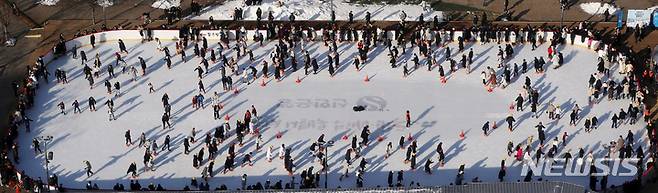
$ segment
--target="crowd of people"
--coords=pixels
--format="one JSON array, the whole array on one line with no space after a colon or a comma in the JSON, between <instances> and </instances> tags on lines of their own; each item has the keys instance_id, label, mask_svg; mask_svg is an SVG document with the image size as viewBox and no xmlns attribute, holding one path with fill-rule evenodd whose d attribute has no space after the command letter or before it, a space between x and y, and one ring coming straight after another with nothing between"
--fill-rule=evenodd
<instances>
[{"instance_id":1,"label":"crowd of people","mask_svg":"<svg viewBox=\"0 0 658 193\"><path fill-rule=\"evenodd\" d=\"M333 21L320 34L293 19L287 23L266 22L259 26L266 34L257 33L252 37L247 37L245 27L235 29L236 39L229 41L228 29L221 27L219 49L209 49L208 40L200 34L200 29L212 26L181 28L181 37L172 52L157 39L151 38L147 29L139 31L145 43L155 43L170 70L172 57L180 56L180 61L187 63L190 57L199 57L201 61L195 71L198 76L198 94L192 97L193 108L204 108L206 91L203 81L211 62L221 66L219 71L224 92L239 93L233 86L233 78L243 77L243 84L249 84L263 78L283 79L285 74L303 69L306 75L321 73L317 60L307 49L307 42L320 39L331 53L327 55L327 73L332 76L336 74L340 64L339 42L351 42L357 45L358 54L348 59L357 71L373 59L369 55L374 47L381 46L386 48L391 68L403 68L403 77L411 76L411 69L425 68L438 73L446 83L445 77L460 70L470 73L474 54L472 49L466 50L464 45L476 42L483 44L499 44L496 63L481 72L482 83L489 92L520 79L524 80L523 91L515 97L512 111L530 111L537 119L542 105L547 106L549 119L556 122L569 112L570 125L580 127L577 120L582 119L587 132L595 132L600 124L599 116L583 113L578 104L568 109L554 102L542 104L539 99L541 94L527 75L532 67L535 73L543 73L546 67L560 68L565 62L558 45L573 41L578 33L591 48L591 39L603 40L596 48L599 61L588 82L589 105L594 105L603 100L625 100L630 103L612 116L612 128L622 124L635 124L643 116L646 123L648 148L643 148L637 136L629 130L625 138L612 136L610 144L604 147L605 157L640 158L639 169L652 168L656 155L658 138L646 101L656 83L655 73L658 68L646 58L640 58L611 38L585 24L572 28L517 26L493 26L488 24L485 16L473 26L459 29L444 24L436 19L426 22L421 17L415 22L405 21L406 14L394 30L394 36L385 35L369 20L360 28L346 27ZM320 188L321 173L328 169L327 157L333 153L327 151L323 134L308 148L323 168L298 168L293 157L306 151L292 149L285 144L264 146L259 129L259 117L255 104L246 110L243 117L232 118L225 115L218 93L214 92L209 98L215 119L226 121L211 133L198 137L196 128L192 128L183 141L184 150L170 149L171 138L167 135L160 143L143 133L134 141L129 130L125 131L126 146L136 145L144 151L142 170L133 161L128 167L127 174L131 174L129 190L166 190L159 184L142 188L137 178L139 174L156 170L158 151L183 151L185 155L192 153L192 168L201 169L200 184L195 177L185 189L210 190L208 179L218 175L234 173L233 168L253 166L254 153L265 147L266 160L282 159L284 168L293 179L289 182L259 182L247 184L247 174L241 175L243 189ZM14 164L20 164L17 137L21 128L30 133L30 119L25 112L33 106L38 85L50 84L49 72L43 58L39 58L34 65L30 65L25 79L12 85L17 102L3 146L1 171L3 184L22 183L26 188L45 185L62 188L55 173L44 183L41 178L34 179L16 170ZM103 103L107 108L109 122L116 120L113 99L121 95L121 85L117 82L112 83L113 78L127 74L134 80L149 74L146 62L139 56L139 65L129 65L122 58L131 54L120 39L115 55L116 62L103 65L98 54L88 63L85 51L58 46L63 58L67 52L83 64L83 71L91 89L101 82L111 97ZM508 155L523 164L533 164L541 160L561 157L577 159L580 164L597 158L595 150L580 148L576 155L563 148L569 135L566 131L561 137L548 138L542 121L535 126L538 133L523 141L510 141L506 148ZM350 146L344 152L341 180L346 180L354 172L355 187L363 187L369 161L365 159L363 150L374 139L368 125L364 125L359 136L352 136ZM262 45L264 41L276 42L275 48L268 59L259 64L239 65L236 61L243 57L253 58L253 52L248 47L249 43ZM398 142L398 148L405 150L405 159L401 161L414 171L417 167L418 145L424 143L403 135ZM536 57L519 64L510 64L516 44L531 44L533 49L544 43L549 43L547 52L536 51ZM433 166L442 167L447 162L442 142L437 142L437 160L427 159L423 166L425 173L432 174ZM169 96L165 93L162 97L162 129L173 129ZM389 187L405 187L404 171L389 171L387 183ZM599 177L589 174L591 190L603 190L608 189L607 176ZM80 103L76 101L60 101L58 107L64 115L68 106L73 107L74 114L79 112ZM462 164L453 184L465 184L466 166ZM68 80L65 71L58 69L55 73L57 84L66 84ZM497 127L495 121L486 121L482 128L485 137ZM511 133L519 120L510 114L504 119ZM512 165L503 160L498 175L499 181L506 181L506 167ZM86 160L82 162L88 176L94 175L93 164ZM241 149L246 140L256 140L255 150ZM39 138L31 141L36 154L42 154ZM198 141L205 144L197 152L190 152L190 146ZM620 80L610 75L613 66L619 66ZM412 61L400 61L401 54L413 53ZM214 166L217 156L226 161L221 169ZM228 145L228 152L224 155L217 153L220 145ZM88 104L91 109L96 110L96 99L91 97ZM392 141L387 143L386 158L394 148ZM86 189L100 189L93 182L89 181ZM121 183L116 183L113 190L126 190ZM93 30L89 40L92 47L96 44ZM542 36L546 31L555 33L551 39ZM437 62L440 56L447 58L447 65ZM532 181L533 174L529 172L523 181ZM406 111L407 127L411 126L409 111ZM234 50L235 57L224 53L228 50ZM446 46L458 44L456 51ZM229 189L224 185L219 185L218 190ZM540 143L532 144L536 135ZM435 51L444 46L446 52ZM612 37L622 34L618 29ZM235 135L236 142L227 141ZM462 31L464 35L458 36L456 31ZM185 54L191 49L194 55ZM372 155L384 152L367 152ZM476 176L472 181L480 182ZM149 91L154 87L149 83Z\"/></svg>"}]
</instances>

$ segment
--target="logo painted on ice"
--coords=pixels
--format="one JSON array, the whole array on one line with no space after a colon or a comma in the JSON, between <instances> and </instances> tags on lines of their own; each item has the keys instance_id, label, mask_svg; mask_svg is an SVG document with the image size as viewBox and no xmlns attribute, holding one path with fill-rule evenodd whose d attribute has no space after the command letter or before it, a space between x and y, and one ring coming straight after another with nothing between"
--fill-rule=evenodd
<instances>
[{"instance_id":1,"label":"logo painted on ice","mask_svg":"<svg viewBox=\"0 0 658 193\"><path fill-rule=\"evenodd\" d=\"M365 106L366 111L384 111L387 104L386 100L381 97L377 96L366 96L359 98L356 103L356 105Z\"/></svg>"},{"instance_id":2,"label":"logo painted on ice","mask_svg":"<svg viewBox=\"0 0 658 193\"><path fill-rule=\"evenodd\" d=\"M525 177L531 170L534 176L589 176L591 171L593 176L604 176L608 175L613 176L635 176L638 172L638 168L637 166L639 159L633 158L622 159L612 158L605 158L595 159L590 162L582 159L570 159L568 160L563 158L547 159L542 158L535 164L534 160L525 160L520 175Z\"/></svg>"}]
</instances>

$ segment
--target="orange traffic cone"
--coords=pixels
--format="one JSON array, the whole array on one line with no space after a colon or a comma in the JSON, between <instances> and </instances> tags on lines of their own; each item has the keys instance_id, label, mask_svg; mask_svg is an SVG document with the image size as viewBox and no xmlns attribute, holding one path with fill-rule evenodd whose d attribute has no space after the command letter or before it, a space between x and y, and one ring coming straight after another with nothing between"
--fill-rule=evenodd
<instances>
[{"instance_id":1,"label":"orange traffic cone","mask_svg":"<svg viewBox=\"0 0 658 193\"><path fill-rule=\"evenodd\" d=\"M276 138L279 139L283 136L282 135L281 131L278 131L276 135Z\"/></svg>"},{"instance_id":2,"label":"orange traffic cone","mask_svg":"<svg viewBox=\"0 0 658 193\"><path fill-rule=\"evenodd\" d=\"M462 129L459 134L460 139L463 140L465 137L464 131Z\"/></svg>"},{"instance_id":3,"label":"orange traffic cone","mask_svg":"<svg viewBox=\"0 0 658 193\"><path fill-rule=\"evenodd\" d=\"M260 86L265 87L266 85L264 77L261 82Z\"/></svg>"},{"instance_id":4,"label":"orange traffic cone","mask_svg":"<svg viewBox=\"0 0 658 193\"><path fill-rule=\"evenodd\" d=\"M297 78L295 81L297 84L301 83L301 80L298 75Z\"/></svg>"},{"instance_id":5,"label":"orange traffic cone","mask_svg":"<svg viewBox=\"0 0 658 193\"><path fill-rule=\"evenodd\" d=\"M364 82L369 82L370 80L368 75L366 73L365 79L364 77Z\"/></svg>"}]
</instances>

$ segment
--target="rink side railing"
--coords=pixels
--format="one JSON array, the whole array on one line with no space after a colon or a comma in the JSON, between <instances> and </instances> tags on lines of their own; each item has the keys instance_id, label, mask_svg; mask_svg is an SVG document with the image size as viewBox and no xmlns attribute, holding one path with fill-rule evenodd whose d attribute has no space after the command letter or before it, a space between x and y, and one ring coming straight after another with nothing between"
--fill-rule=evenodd
<instances>
[{"instance_id":1,"label":"rink side railing","mask_svg":"<svg viewBox=\"0 0 658 193\"><path fill-rule=\"evenodd\" d=\"M134 40L143 40L139 30L114 30L94 33L96 43L111 42L121 39L125 41ZM597 48L600 42L596 40L578 35L573 35L576 37L570 38L572 34L565 34L566 44L592 49ZM229 39L236 39L236 30L201 30L200 35L210 41L216 41L220 39L220 34L225 33ZM152 37L162 40L179 40L179 30L152 30ZM67 52L75 46L79 47L90 46L90 35L77 37L66 42ZM449 40L448 31L425 30L420 34L428 39L434 40L436 36L441 36L441 40ZM540 37L545 40L549 40L553 38L555 32L549 31L537 31L536 38ZM253 40L254 35L258 33L266 35L266 30L247 30L244 37L248 40ZM394 37L396 32L391 31L377 30L380 36ZM510 42L515 42L518 36L527 37L527 33L523 33L517 34L513 32L509 36ZM48 63L54 59L52 50L43 56L44 62ZM315 40L321 41L324 30L318 30L313 33ZM459 37L463 36L464 31L455 31L451 41L457 41ZM478 34L471 34L472 38L466 41L476 42L481 41ZM359 39L363 31L358 30ZM305 37L307 33L303 33Z\"/></svg>"},{"instance_id":2,"label":"rink side railing","mask_svg":"<svg viewBox=\"0 0 658 193\"><path fill-rule=\"evenodd\" d=\"M387 188L366 188L334 189L289 189L275 190L271 189L265 190L245 190L241 191L235 190L227 190L217 191L213 190L207 191L175 191L171 190L163 191L148 191L152 193L172 193L176 192L193 193L220 192L242 192L246 193L250 192L257 193L589 193L594 191L588 191L585 187L578 185L564 182L550 181L538 181L536 182L515 182L493 183L475 183L463 185L458 185L431 187ZM68 190L65 192L85 192L108 193L120 193L116 191L94 190L90 191L84 190Z\"/></svg>"}]
</instances>

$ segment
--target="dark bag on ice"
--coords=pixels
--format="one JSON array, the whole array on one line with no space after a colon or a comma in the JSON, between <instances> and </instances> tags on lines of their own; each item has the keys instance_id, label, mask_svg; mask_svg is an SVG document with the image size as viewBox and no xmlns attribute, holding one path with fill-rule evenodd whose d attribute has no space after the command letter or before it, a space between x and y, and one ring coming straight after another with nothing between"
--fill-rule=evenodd
<instances>
[{"instance_id":1,"label":"dark bag on ice","mask_svg":"<svg viewBox=\"0 0 658 193\"><path fill-rule=\"evenodd\" d=\"M363 110L365 110L365 106L357 105L358 106L354 106L353 109L355 112L365 111Z\"/></svg>"}]
</instances>

